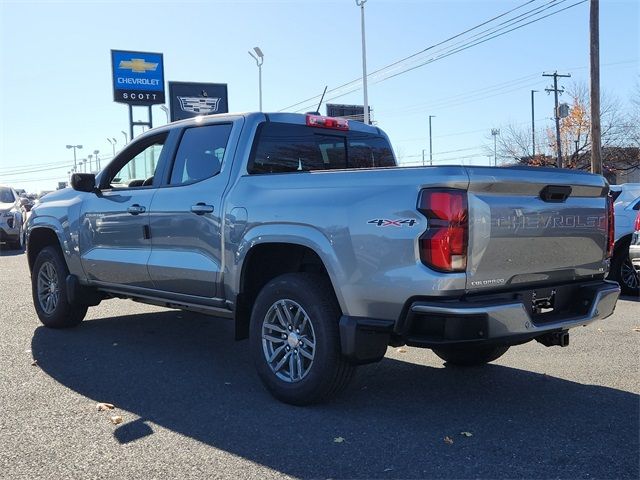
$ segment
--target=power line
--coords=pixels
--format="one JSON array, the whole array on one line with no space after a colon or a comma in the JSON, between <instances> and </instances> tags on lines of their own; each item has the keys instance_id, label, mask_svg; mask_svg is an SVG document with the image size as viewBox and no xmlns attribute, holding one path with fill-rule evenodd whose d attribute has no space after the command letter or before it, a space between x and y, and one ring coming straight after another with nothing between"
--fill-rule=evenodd
<instances>
[{"instance_id":1,"label":"power line","mask_svg":"<svg viewBox=\"0 0 640 480\"><path fill-rule=\"evenodd\" d=\"M12 171L21 170L27 168L46 167L58 165L62 166L65 165L70 165L74 162L71 160L66 161L48 162L46 163L34 164L27 166L16 167L16 166L0 168L0 174L8 173L7 174L14 172Z\"/></svg>"},{"instance_id":2,"label":"power line","mask_svg":"<svg viewBox=\"0 0 640 480\"><path fill-rule=\"evenodd\" d=\"M420 51L403 58L369 73L366 77L371 77L387 69L417 56L452 40L472 31L525 6L537 0L528 0L528 1L513 9L507 11L466 30L437 43L429 46ZM288 106L278 111L283 111L304 104L320 97L320 95L315 95L309 98ZM363 77L360 77L328 90L328 93L334 92L342 88L361 81Z\"/></svg>"},{"instance_id":3,"label":"power line","mask_svg":"<svg viewBox=\"0 0 640 480\"><path fill-rule=\"evenodd\" d=\"M551 0L551 2L526 12L499 25L508 24L501 27L497 26L489 29L490 33L483 34L477 41L468 39L463 40L465 43L461 46L452 50L450 46L437 52L435 56L417 65L409 67L380 79L376 83L384 81L438 60L449 56L503 35L505 34L566 10L586 1L582 0L565 8L556 10L548 14L507 30L500 33L496 33L535 15L540 13L545 10L556 7L561 3L568 0L562 0L558 2L555 0ZM360 78L334 88L327 92L336 92L345 87L351 86L349 90L327 99L326 101L331 101L358 90ZM383 73L391 67L400 64L408 59L420 54L437 46L447 42L449 39L428 47L412 56L407 57L375 71L369 75L375 76L379 73ZM289 109L307 102L312 99L310 99L291 105L282 110ZM476 29L490 21L486 21L468 31ZM309 108L309 104L302 108L295 111L302 111ZM477 37L482 34L478 34L470 38ZM459 34L449 38L456 38ZM316 99L317 95L311 98ZM513 21L518 18L521 20Z\"/></svg>"},{"instance_id":4,"label":"power line","mask_svg":"<svg viewBox=\"0 0 640 480\"><path fill-rule=\"evenodd\" d=\"M426 65L450 56L486 42L539 21L586 2L587 0L581 0L567 7L558 10L518 26L494 35L488 35L484 38L475 42L471 42L451 51L446 52L421 63L405 69L401 71L385 77L375 82L376 84L396 77L402 74L409 72ZM331 101L349 94L359 89L357 85L353 88L346 92L327 99L326 102ZM308 106L295 111L298 112L306 110Z\"/></svg>"}]
</instances>

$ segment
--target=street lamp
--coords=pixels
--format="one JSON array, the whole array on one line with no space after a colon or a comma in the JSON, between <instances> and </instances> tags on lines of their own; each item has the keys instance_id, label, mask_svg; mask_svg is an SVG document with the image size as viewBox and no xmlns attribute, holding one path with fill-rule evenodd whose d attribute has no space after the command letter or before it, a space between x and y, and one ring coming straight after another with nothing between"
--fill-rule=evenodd
<instances>
[{"instance_id":1,"label":"street lamp","mask_svg":"<svg viewBox=\"0 0 640 480\"><path fill-rule=\"evenodd\" d=\"M128 143L127 134L125 131L121 131L121 132L124 136L125 140L125 146Z\"/></svg>"},{"instance_id":2,"label":"street lamp","mask_svg":"<svg viewBox=\"0 0 640 480\"><path fill-rule=\"evenodd\" d=\"M91 154L88 155L89 165L89 172L87 173L91 173L92 167L92 161L93 155Z\"/></svg>"},{"instance_id":3,"label":"street lamp","mask_svg":"<svg viewBox=\"0 0 640 480\"><path fill-rule=\"evenodd\" d=\"M497 166L497 137L500 133L500 129L493 128L492 130L491 128L491 134L494 138L494 166Z\"/></svg>"},{"instance_id":4,"label":"street lamp","mask_svg":"<svg viewBox=\"0 0 640 480\"><path fill-rule=\"evenodd\" d=\"M258 67L259 75L259 111L262 111L262 81L261 68L263 63L264 57L263 53L260 48L256 46L253 49L255 54L248 50L249 55L254 58Z\"/></svg>"},{"instance_id":5,"label":"street lamp","mask_svg":"<svg viewBox=\"0 0 640 480\"><path fill-rule=\"evenodd\" d=\"M357 6L361 7L361 24L362 46L362 62L363 74L364 112L364 124L370 124L369 117L368 97L367 82L366 54L365 31L365 20L364 5L367 0L355 0Z\"/></svg>"},{"instance_id":6,"label":"street lamp","mask_svg":"<svg viewBox=\"0 0 640 480\"><path fill-rule=\"evenodd\" d=\"M166 116L166 122L169 123L170 123L169 114L169 109L164 105L160 105L160 109L165 112Z\"/></svg>"},{"instance_id":7,"label":"street lamp","mask_svg":"<svg viewBox=\"0 0 640 480\"><path fill-rule=\"evenodd\" d=\"M115 146L117 143L117 142L116 138L112 137L113 138L107 138L107 141L112 145L113 153L114 158L115 156Z\"/></svg>"},{"instance_id":8,"label":"street lamp","mask_svg":"<svg viewBox=\"0 0 640 480\"><path fill-rule=\"evenodd\" d=\"M93 152L95 156L96 168L98 170L100 169L99 164L99 160L98 153L99 155L99 150L94 150L94 152Z\"/></svg>"},{"instance_id":9,"label":"street lamp","mask_svg":"<svg viewBox=\"0 0 640 480\"><path fill-rule=\"evenodd\" d=\"M77 166L76 151L77 149L81 149L84 147L81 145L66 145L66 148L69 149L73 149L74 155L74 166Z\"/></svg>"}]
</instances>

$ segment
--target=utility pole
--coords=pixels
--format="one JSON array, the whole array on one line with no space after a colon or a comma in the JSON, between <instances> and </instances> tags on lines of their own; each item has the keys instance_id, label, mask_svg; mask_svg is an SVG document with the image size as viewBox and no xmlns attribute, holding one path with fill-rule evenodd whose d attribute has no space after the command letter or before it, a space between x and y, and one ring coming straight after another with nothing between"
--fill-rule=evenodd
<instances>
[{"instance_id":1,"label":"utility pole","mask_svg":"<svg viewBox=\"0 0 640 480\"><path fill-rule=\"evenodd\" d=\"M500 129L493 128L492 130L491 128L491 133L494 138L494 166L497 166L497 137L500 133Z\"/></svg>"},{"instance_id":2,"label":"utility pole","mask_svg":"<svg viewBox=\"0 0 640 480\"><path fill-rule=\"evenodd\" d=\"M600 100L600 76L599 53L599 0L591 0L590 5L590 85L591 131L591 169L592 173L602 174L601 141Z\"/></svg>"},{"instance_id":3,"label":"utility pole","mask_svg":"<svg viewBox=\"0 0 640 480\"><path fill-rule=\"evenodd\" d=\"M560 128L560 114L558 106L558 93L562 94L564 91L564 89L558 89L557 78L567 78L572 76L569 74L558 74L556 70L553 74L549 74L543 73L543 77L554 77L554 84L553 88L548 88L544 90L549 93L554 91L555 101L555 109L554 113L556 128L556 136L557 158L557 168L563 168L561 147Z\"/></svg>"},{"instance_id":4,"label":"utility pole","mask_svg":"<svg viewBox=\"0 0 640 480\"><path fill-rule=\"evenodd\" d=\"M433 115L429 115L429 151L430 165L433 166L432 149L432 123L431 119L436 117Z\"/></svg>"},{"instance_id":5,"label":"utility pole","mask_svg":"<svg viewBox=\"0 0 640 480\"><path fill-rule=\"evenodd\" d=\"M368 100L367 79L366 56L365 28L365 20L364 5L367 0L356 0L356 5L361 8L361 23L362 45L362 56L363 78L364 107L364 124L370 125Z\"/></svg>"},{"instance_id":6,"label":"utility pole","mask_svg":"<svg viewBox=\"0 0 640 480\"><path fill-rule=\"evenodd\" d=\"M422 166L425 166L425 149L422 149Z\"/></svg>"},{"instance_id":7,"label":"utility pole","mask_svg":"<svg viewBox=\"0 0 640 480\"><path fill-rule=\"evenodd\" d=\"M531 90L531 108L532 130L532 160L535 159L535 118L534 97L534 93L539 92L536 90Z\"/></svg>"}]
</instances>

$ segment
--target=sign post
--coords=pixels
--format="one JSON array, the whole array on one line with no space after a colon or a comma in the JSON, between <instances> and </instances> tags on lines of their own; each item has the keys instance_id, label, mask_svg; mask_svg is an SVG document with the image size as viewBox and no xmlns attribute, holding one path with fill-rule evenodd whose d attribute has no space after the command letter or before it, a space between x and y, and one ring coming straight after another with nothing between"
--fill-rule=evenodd
<instances>
[{"instance_id":1,"label":"sign post","mask_svg":"<svg viewBox=\"0 0 640 480\"><path fill-rule=\"evenodd\" d=\"M152 104L165 104L164 74L163 55L159 53L128 51L111 50L113 91L115 102L128 104L129 108L130 138L133 139L133 126L138 125L152 127ZM146 106L148 110L148 121L133 121L133 106Z\"/></svg>"}]
</instances>

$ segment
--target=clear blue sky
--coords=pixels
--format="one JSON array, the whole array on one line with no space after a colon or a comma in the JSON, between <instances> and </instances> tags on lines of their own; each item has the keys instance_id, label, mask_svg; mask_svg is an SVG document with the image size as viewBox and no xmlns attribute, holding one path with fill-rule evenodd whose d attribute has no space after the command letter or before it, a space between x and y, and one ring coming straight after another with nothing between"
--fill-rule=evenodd
<instances>
[{"instance_id":1,"label":"clear blue sky","mask_svg":"<svg viewBox=\"0 0 640 480\"><path fill-rule=\"evenodd\" d=\"M97 148L106 159L113 151L106 137L116 137L121 148L128 125L127 106L112 102L110 49L163 52L166 80L228 83L230 111L250 111L258 108L257 67L246 51L259 45L265 54L263 73L264 111L275 111L347 82L361 77L360 11L353 0L241 1L100 1L0 1L0 183L35 191L54 188L59 180L65 180L74 157L65 144L83 144L82 158ZM540 76L546 70L572 74L572 80L588 82L589 47L588 38L589 6L587 2L492 40L383 82L370 81L369 98L377 124L389 134L397 154L406 162L420 160L422 149L428 148L428 115L433 115L434 163L488 163L485 147L490 129L512 123L530 123L530 89L544 90L551 80ZM434 1L368 0L366 7L367 61L369 73L494 17L528 1ZM640 12L637 0L601 0L601 57L603 90L627 104L639 77ZM541 92L536 99L537 123L552 125L553 98ZM337 99L337 103L362 104L362 89ZM165 114L156 106L153 113L156 126L165 123ZM543 6L550 0L535 0L515 13ZM429 59L434 49L415 58L423 61ZM570 6L580 0L566 0L560 7ZM40 172L18 173L47 168Z\"/></svg>"}]
</instances>

